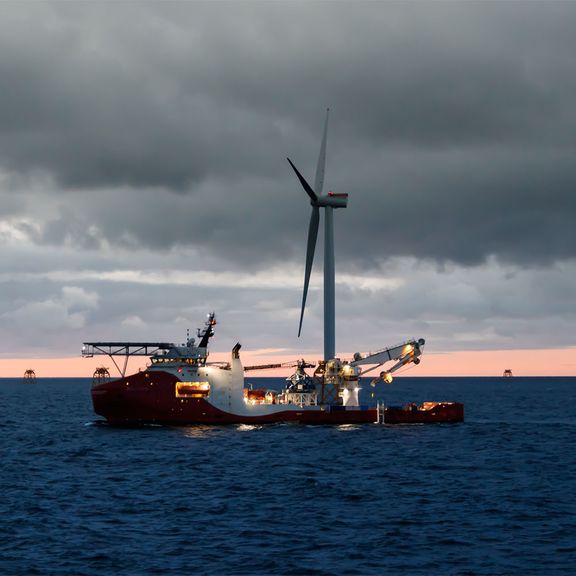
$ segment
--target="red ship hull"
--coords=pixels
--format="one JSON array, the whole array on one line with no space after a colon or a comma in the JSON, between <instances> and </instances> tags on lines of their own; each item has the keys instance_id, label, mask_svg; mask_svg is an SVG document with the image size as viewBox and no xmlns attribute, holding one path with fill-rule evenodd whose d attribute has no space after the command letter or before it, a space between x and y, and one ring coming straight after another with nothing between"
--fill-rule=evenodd
<instances>
[{"instance_id":1,"label":"red ship hull","mask_svg":"<svg viewBox=\"0 0 576 576\"><path fill-rule=\"evenodd\" d=\"M203 398L177 398L173 393L178 380L175 376L165 372L156 372L151 379L149 372L142 372L126 378L96 385L92 389L92 399L95 412L113 425L161 424L168 425L213 424L258 424L290 422L304 424L349 424L372 423L377 422L377 409L372 407L316 406L301 406L287 405L285 410L277 409L272 413L255 415L237 414L220 409Z\"/></svg>"}]
</instances>

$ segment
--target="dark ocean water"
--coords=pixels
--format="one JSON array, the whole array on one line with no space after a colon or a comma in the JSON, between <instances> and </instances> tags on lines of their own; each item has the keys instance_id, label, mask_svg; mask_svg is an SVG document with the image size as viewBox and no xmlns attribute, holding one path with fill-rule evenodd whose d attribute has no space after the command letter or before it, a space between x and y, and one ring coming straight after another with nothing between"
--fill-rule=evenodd
<instances>
[{"instance_id":1,"label":"dark ocean water","mask_svg":"<svg viewBox=\"0 0 576 576\"><path fill-rule=\"evenodd\" d=\"M515 378L511 379L453 378L443 379L399 378L378 392L390 404L414 400L456 400L465 402L466 422L458 425L364 426L315 427L292 425L115 429L101 424L91 410L89 380L41 379L25 385L18 379L0 379L0 575L177 575L194 574L379 575L383 574L446 575L576 574L576 378Z\"/></svg>"}]
</instances>

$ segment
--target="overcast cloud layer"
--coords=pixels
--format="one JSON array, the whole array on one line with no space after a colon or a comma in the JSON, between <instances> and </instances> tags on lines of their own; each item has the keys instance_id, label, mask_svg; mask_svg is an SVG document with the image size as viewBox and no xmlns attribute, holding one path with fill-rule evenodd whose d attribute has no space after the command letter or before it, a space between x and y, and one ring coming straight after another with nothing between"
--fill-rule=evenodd
<instances>
[{"instance_id":1,"label":"overcast cloud layer","mask_svg":"<svg viewBox=\"0 0 576 576\"><path fill-rule=\"evenodd\" d=\"M575 346L576 274L576 4L570 3L9 3L0 3L0 246L0 335L4 357L75 355L84 339L177 339L202 322L205 313L214 309L221 321L214 349L227 350L239 339L245 348L313 354L322 350L321 237L302 339L296 338L310 204L285 160L288 155L312 183L326 105L331 106L326 189L350 193L349 208L336 212L338 351L377 349L409 337L425 337L434 351Z\"/></svg>"}]
</instances>

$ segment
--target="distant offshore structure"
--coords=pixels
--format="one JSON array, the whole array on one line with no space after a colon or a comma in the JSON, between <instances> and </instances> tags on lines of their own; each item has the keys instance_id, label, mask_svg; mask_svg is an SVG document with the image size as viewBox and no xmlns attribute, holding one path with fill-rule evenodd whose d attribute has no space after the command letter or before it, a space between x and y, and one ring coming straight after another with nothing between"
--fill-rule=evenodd
<instances>
[{"instance_id":1,"label":"distant offshore structure","mask_svg":"<svg viewBox=\"0 0 576 576\"><path fill-rule=\"evenodd\" d=\"M36 376L35 371L31 369L28 369L24 372L23 381L26 382L30 383L35 381L36 380Z\"/></svg>"},{"instance_id":2,"label":"distant offshore structure","mask_svg":"<svg viewBox=\"0 0 576 576\"><path fill-rule=\"evenodd\" d=\"M503 377L513 377L513 374L511 369L505 369L503 375Z\"/></svg>"},{"instance_id":3,"label":"distant offshore structure","mask_svg":"<svg viewBox=\"0 0 576 576\"><path fill-rule=\"evenodd\" d=\"M110 374L108 368L104 367L97 367L93 374L93 382L92 380L93 385L96 385L108 382L110 379Z\"/></svg>"}]
</instances>

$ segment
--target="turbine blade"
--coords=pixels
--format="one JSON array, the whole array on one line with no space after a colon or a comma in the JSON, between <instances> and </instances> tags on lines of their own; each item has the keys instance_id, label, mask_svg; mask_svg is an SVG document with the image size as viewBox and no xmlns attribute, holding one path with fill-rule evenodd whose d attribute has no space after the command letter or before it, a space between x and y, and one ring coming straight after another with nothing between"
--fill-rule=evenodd
<instances>
[{"instance_id":1,"label":"turbine blade","mask_svg":"<svg viewBox=\"0 0 576 576\"><path fill-rule=\"evenodd\" d=\"M307 248L305 274L303 295L302 300L301 312L298 335L299 338L301 332L302 324L311 272L314 258L315 248L318 233L319 223L319 207L313 206L309 227Z\"/></svg>"},{"instance_id":2,"label":"turbine blade","mask_svg":"<svg viewBox=\"0 0 576 576\"><path fill-rule=\"evenodd\" d=\"M328 107L326 111L326 116L324 129L319 156L318 159L315 180L315 185L314 190L319 197L322 193L324 182L325 171L326 153L327 134L329 113L330 109Z\"/></svg>"},{"instance_id":3,"label":"turbine blade","mask_svg":"<svg viewBox=\"0 0 576 576\"><path fill-rule=\"evenodd\" d=\"M313 205L318 199L316 193L312 189L304 178L300 173L292 162L289 158L286 158L295 172L301 184L311 199Z\"/></svg>"}]
</instances>

